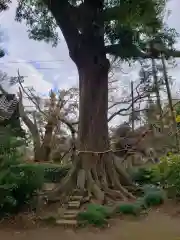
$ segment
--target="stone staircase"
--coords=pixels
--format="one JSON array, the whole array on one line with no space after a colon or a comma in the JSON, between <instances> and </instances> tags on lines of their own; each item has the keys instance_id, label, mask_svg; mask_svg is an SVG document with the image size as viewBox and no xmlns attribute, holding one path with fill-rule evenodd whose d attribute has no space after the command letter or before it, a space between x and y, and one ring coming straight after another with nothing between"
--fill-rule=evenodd
<instances>
[{"instance_id":1,"label":"stone staircase","mask_svg":"<svg viewBox=\"0 0 180 240\"><path fill-rule=\"evenodd\" d=\"M87 193L88 192L80 192L80 190L76 189L73 193L68 202L67 207L64 212L58 215L58 219L56 220L56 224L61 226L70 227L77 227L78 225L77 216L81 209L83 201L84 202L88 202Z\"/></svg>"}]
</instances>

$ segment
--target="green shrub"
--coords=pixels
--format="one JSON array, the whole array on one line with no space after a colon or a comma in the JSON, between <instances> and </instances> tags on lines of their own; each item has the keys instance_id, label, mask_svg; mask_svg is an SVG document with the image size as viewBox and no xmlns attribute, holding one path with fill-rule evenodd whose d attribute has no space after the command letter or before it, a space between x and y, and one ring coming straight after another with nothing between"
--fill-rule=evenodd
<instances>
[{"instance_id":1,"label":"green shrub","mask_svg":"<svg viewBox=\"0 0 180 240\"><path fill-rule=\"evenodd\" d=\"M168 156L162 157L160 162L157 166L157 168L158 168L161 180L161 184L167 192L169 197L174 197L179 198L180 196L180 155L171 154Z\"/></svg>"},{"instance_id":2,"label":"green shrub","mask_svg":"<svg viewBox=\"0 0 180 240\"><path fill-rule=\"evenodd\" d=\"M158 192L156 191L160 192L161 191L161 187L159 186L158 186L151 184L146 184L142 186L142 191L143 189L144 194L147 194L151 192Z\"/></svg>"},{"instance_id":3,"label":"green shrub","mask_svg":"<svg viewBox=\"0 0 180 240\"><path fill-rule=\"evenodd\" d=\"M96 211L92 212L86 211L84 212L80 212L78 215L78 219L79 221L84 223L85 225L86 223L90 224L100 227L105 225L106 223L107 225L107 219L105 219L103 215L100 212Z\"/></svg>"},{"instance_id":4,"label":"green shrub","mask_svg":"<svg viewBox=\"0 0 180 240\"><path fill-rule=\"evenodd\" d=\"M0 212L1 216L5 214L16 213L22 209L31 199L38 189L42 188L43 180L43 173L38 170L33 169L35 168L28 167L25 169L21 166L22 160L18 150L18 147L22 145L21 139L18 139L9 135L5 136L0 134L2 141L0 148Z\"/></svg>"},{"instance_id":5,"label":"green shrub","mask_svg":"<svg viewBox=\"0 0 180 240\"><path fill-rule=\"evenodd\" d=\"M44 177L44 182L49 183L55 182L53 183L59 182L61 181L63 177L65 177L68 172L70 168L68 166L64 166L52 164L44 163L24 163L17 166L15 167L18 168L23 169L25 170L31 168L32 170L41 172Z\"/></svg>"},{"instance_id":6,"label":"green shrub","mask_svg":"<svg viewBox=\"0 0 180 240\"><path fill-rule=\"evenodd\" d=\"M107 224L107 218L111 217L110 216L110 212L109 209L103 206L94 204L89 204L87 210L78 214L78 220L81 222L95 225L99 227L104 225Z\"/></svg>"},{"instance_id":7,"label":"green shrub","mask_svg":"<svg viewBox=\"0 0 180 240\"><path fill-rule=\"evenodd\" d=\"M104 206L96 204L89 204L87 208L87 211L91 212L92 210L92 212L95 211L100 212L105 218L109 218L111 214L111 210L108 208Z\"/></svg>"},{"instance_id":8,"label":"green shrub","mask_svg":"<svg viewBox=\"0 0 180 240\"><path fill-rule=\"evenodd\" d=\"M166 175L166 178L165 187L167 190L169 196L171 197L175 197L179 198L180 196L180 155L172 155L169 157L168 168Z\"/></svg>"},{"instance_id":9,"label":"green shrub","mask_svg":"<svg viewBox=\"0 0 180 240\"><path fill-rule=\"evenodd\" d=\"M116 212L119 213L127 215L132 215L136 216L140 214L141 210L141 206L139 204L133 203L122 203L124 204L120 204L117 209Z\"/></svg>"},{"instance_id":10,"label":"green shrub","mask_svg":"<svg viewBox=\"0 0 180 240\"><path fill-rule=\"evenodd\" d=\"M70 168L69 166L64 166L52 164L39 164L39 167L43 169L44 171L44 178L46 182L52 182L56 183L61 181L67 174Z\"/></svg>"},{"instance_id":11,"label":"green shrub","mask_svg":"<svg viewBox=\"0 0 180 240\"><path fill-rule=\"evenodd\" d=\"M22 168L14 166L6 170L0 172L0 198L1 212L2 214L7 213L16 213L22 209L25 205L29 203L32 198L37 192L37 190L41 189L44 181L43 176L43 175L40 171L29 168L28 167L24 169Z\"/></svg>"},{"instance_id":12,"label":"green shrub","mask_svg":"<svg viewBox=\"0 0 180 240\"><path fill-rule=\"evenodd\" d=\"M163 204L165 199L164 195L162 191L157 191L158 190L154 191L150 191L148 194L147 192L143 198L144 198L144 205L148 207L155 206L157 206Z\"/></svg>"},{"instance_id":13,"label":"green shrub","mask_svg":"<svg viewBox=\"0 0 180 240\"><path fill-rule=\"evenodd\" d=\"M146 184L153 183L154 177L153 172L151 168L146 168L140 167L142 168L135 169L134 171L132 170L131 174L132 180L136 183L140 185Z\"/></svg>"}]
</instances>

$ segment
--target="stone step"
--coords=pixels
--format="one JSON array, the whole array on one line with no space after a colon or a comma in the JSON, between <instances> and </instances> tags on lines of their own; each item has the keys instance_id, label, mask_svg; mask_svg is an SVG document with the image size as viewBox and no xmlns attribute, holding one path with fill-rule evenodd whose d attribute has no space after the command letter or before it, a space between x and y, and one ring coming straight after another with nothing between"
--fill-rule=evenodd
<instances>
[{"instance_id":1,"label":"stone step","mask_svg":"<svg viewBox=\"0 0 180 240\"><path fill-rule=\"evenodd\" d=\"M67 209L64 213L65 216L70 215L78 215L79 211L80 210Z\"/></svg>"},{"instance_id":2,"label":"stone step","mask_svg":"<svg viewBox=\"0 0 180 240\"><path fill-rule=\"evenodd\" d=\"M76 209L80 208L80 201L72 201L68 203L68 208L72 208L70 209L74 208Z\"/></svg>"},{"instance_id":3,"label":"stone step","mask_svg":"<svg viewBox=\"0 0 180 240\"><path fill-rule=\"evenodd\" d=\"M63 219L59 219L56 221L56 225L57 224L61 226L68 226L72 227L72 226L76 227L78 224L77 220L69 220Z\"/></svg>"},{"instance_id":4,"label":"stone step","mask_svg":"<svg viewBox=\"0 0 180 240\"><path fill-rule=\"evenodd\" d=\"M77 219L77 214L67 214L65 213L63 217L63 219L70 220L72 220L75 219L73 220Z\"/></svg>"},{"instance_id":5,"label":"stone step","mask_svg":"<svg viewBox=\"0 0 180 240\"><path fill-rule=\"evenodd\" d=\"M70 200L73 201L81 201L83 198L83 196L79 196L81 195L77 196L79 195L74 195L70 197Z\"/></svg>"}]
</instances>

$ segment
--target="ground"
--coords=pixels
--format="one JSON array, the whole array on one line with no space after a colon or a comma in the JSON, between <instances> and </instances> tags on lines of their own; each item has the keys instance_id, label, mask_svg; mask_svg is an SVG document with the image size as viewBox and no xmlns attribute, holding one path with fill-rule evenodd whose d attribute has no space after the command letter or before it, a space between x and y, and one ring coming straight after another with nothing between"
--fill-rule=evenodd
<instances>
[{"instance_id":1,"label":"ground","mask_svg":"<svg viewBox=\"0 0 180 240\"><path fill-rule=\"evenodd\" d=\"M161 240L176 240L180 239L180 229L179 225L180 219L180 204L174 203L170 205L168 204L159 209L155 209L150 211L148 215L139 219L135 218L127 218L123 220L117 219L113 221L113 225L109 228L102 230L91 228L87 228L74 231L70 229L64 229L57 227L36 227L23 229L22 226L12 226L5 227L4 224L0 224L0 233L1 239L6 240L40 240L38 239L49 240L49 239L56 240L63 239L70 240L74 239L75 240L92 240L90 239L99 240L107 240L111 239L116 240L138 240L143 237L143 239L150 240L154 239Z\"/></svg>"}]
</instances>

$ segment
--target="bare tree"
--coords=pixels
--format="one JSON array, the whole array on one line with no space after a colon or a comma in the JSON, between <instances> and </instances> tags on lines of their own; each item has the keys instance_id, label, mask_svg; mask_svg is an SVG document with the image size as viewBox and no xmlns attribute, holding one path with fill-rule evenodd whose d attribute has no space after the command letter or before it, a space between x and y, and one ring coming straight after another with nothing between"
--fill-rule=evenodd
<instances>
[{"instance_id":1,"label":"bare tree","mask_svg":"<svg viewBox=\"0 0 180 240\"><path fill-rule=\"evenodd\" d=\"M75 137L75 133L76 131L69 119L71 116L71 119L76 112L76 108L78 107L77 102L69 102L72 98L72 93L76 89L71 89L67 91L64 90L60 91L56 95L52 90L49 95L49 99L46 99L42 108L41 104L44 100L36 95L32 89L25 89L21 83L20 85L20 95L19 93L20 101L20 114L24 123L25 123L32 135L34 144L35 160L45 161L49 161L52 156L52 152L56 152L58 147L60 151L58 144L60 143L60 140L64 135L62 124L66 124L71 133L73 140ZM22 91L27 96L30 101L34 104L36 111L31 111L32 117L33 115L33 120L29 117L27 111L25 111L22 101Z\"/></svg>"}]
</instances>

